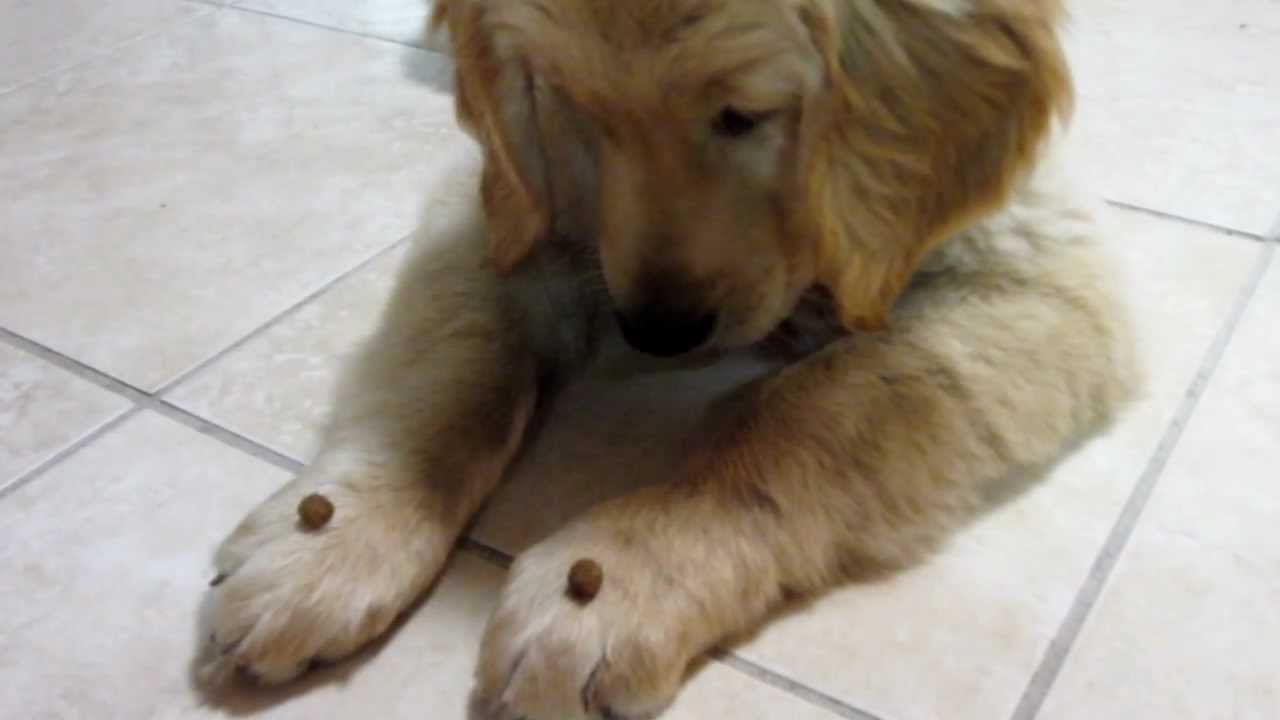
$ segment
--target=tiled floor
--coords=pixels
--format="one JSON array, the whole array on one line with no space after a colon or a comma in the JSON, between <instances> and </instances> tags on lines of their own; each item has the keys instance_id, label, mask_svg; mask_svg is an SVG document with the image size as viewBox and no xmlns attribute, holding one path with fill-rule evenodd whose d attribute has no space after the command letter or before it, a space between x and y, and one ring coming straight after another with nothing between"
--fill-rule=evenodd
<instances>
[{"instance_id":1,"label":"tiled floor","mask_svg":"<svg viewBox=\"0 0 1280 720\"><path fill-rule=\"evenodd\" d=\"M628 484L665 472L675 436L704 399L751 369L577 386L428 601L384 645L283 692L242 694L220 709L201 705L186 676L210 550L239 516L308 458L338 361L370 327L433 181L447 179L447 155L469 149L453 124L446 58L421 48L422 0L252 0L200 3L183 0L0 0L0 616L0 718L359 717L460 717L477 637L503 572L483 546L513 554L582 506L620 490L613 467L629 466ZM1080 104L1072 145L1083 172L1110 201L1115 253L1128 275L1150 373L1148 397L1115 428L1066 461L1041 486L982 520L930 563L884 582L847 588L780 622L700 673L668 717L932 720L1280 718L1280 339L1280 260L1280 5L1274 0L1077 0L1069 44L1079 72ZM624 436L630 456L605 454Z\"/></svg>"}]
</instances>

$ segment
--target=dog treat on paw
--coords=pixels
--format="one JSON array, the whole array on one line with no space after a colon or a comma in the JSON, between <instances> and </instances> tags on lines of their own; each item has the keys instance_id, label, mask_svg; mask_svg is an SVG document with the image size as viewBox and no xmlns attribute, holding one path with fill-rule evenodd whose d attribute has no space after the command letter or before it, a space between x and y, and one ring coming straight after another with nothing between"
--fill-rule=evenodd
<instances>
[{"instance_id":1,"label":"dog treat on paw","mask_svg":"<svg viewBox=\"0 0 1280 720\"><path fill-rule=\"evenodd\" d=\"M567 592L570 598L581 604L586 604L590 602L599 594L603 581L603 571L599 563L594 560L584 558L576 562L570 570L568 577L568 585Z\"/></svg>"},{"instance_id":2,"label":"dog treat on paw","mask_svg":"<svg viewBox=\"0 0 1280 720\"><path fill-rule=\"evenodd\" d=\"M314 493L303 498L298 507L298 512L302 525L309 530L316 530L325 526L334 515L334 507L331 501L322 495Z\"/></svg>"}]
</instances>

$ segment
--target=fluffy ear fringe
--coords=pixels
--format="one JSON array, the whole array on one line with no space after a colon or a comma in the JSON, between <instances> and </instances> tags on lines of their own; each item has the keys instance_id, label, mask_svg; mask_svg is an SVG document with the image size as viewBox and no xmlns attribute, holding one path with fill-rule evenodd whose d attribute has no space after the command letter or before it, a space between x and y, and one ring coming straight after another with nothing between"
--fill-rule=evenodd
<instances>
[{"instance_id":1,"label":"fluffy ear fringe","mask_svg":"<svg viewBox=\"0 0 1280 720\"><path fill-rule=\"evenodd\" d=\"M1056 118L1070 114L1071 81L1056 33L1058 0L973 0L974 9L960 13L941 11L920 0L853 2L846 0L804 0L801 15L824 62L828 86L807 158L808 210L817 221L819 282L831 291L843 323L851 329L883 329L894 303L924 257L938 242L1006 201L1037 155Z\"/></svg>"},{"instance_id":2,"label":"fluffy ear fringe","mask_svg":"<svg viewBox=\"0 0 1280 720\"><path fill-rule=\"evenodd\" d=\"M514 50L501 47L495 39L496 29L490 21L488 3L481 0L436 0L430 22L432 31L446 26L453 49L457 73L456 110L459 120L483 147L484 165L481 182L481 195L490 237L489 260L499 272L510 272L528 256L539 241L551 232L552 223L548 184L538 128L530 75Z\"/></svg>"}]
</instances>

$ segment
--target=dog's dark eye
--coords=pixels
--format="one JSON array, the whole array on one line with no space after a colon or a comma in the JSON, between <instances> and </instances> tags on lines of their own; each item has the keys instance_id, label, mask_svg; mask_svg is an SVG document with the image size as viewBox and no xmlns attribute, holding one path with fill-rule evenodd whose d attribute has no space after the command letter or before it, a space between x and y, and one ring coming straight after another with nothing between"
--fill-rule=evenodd
<instances>
[{"instance_id":1,"label":"dog's dark eye","mask_svg":"<svg viewBox=\"0 0 1280 720\"><path fill-rule=\"evenodd\" d=\"M718 114L713 123L713 129L716 134L728 138L740 138L750 133L757 128L763 118L758 115L747 114L732 107L726 107Z\"/></svg>"}]
</instances>

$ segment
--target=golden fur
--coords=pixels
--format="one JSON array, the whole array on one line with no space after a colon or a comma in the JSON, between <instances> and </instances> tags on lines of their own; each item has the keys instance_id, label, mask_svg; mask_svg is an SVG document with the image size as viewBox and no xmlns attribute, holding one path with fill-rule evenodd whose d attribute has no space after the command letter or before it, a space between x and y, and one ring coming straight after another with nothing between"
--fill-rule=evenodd
<instances>
[{"instance_id":1,"label":"golden fur","mask_svg":"<svg viewBox=\"0 0 1280 720\"><path fill-rule=\"evenodd\" d=\"M1125 312L1116 299L1087 212L1041 155L1041 145L1071 101L1069 76L1055 35L1060 3L1048 0L437 0L435 22L447 25L458 67L457 114L484 150L477 197L408 262L381 325L343 381L322 450L307 471L246 518L215 559L226 580L209 592L205 621L211 641L197 669L211 683L240 666L267 683L291 679L312 660L341 658L379 634L435 577L467 521L499 481L538 402L588 361L613 309L637 304L654 285L718 319L703 358L740 348L787 349L788 364L730 394L705 418L674 478L594 509L518 558L483 642L471 712L474 720L653 717L674 698L689 663L720 641L756 628L791 597L814 595L870 570L913 563L989 504L1011 477L1043 468L1121 409L1136 384ZM564 595L567 570L583 556L599 560L607 577L598 598L582 607ZM319 489L339 510L322 533L302 534L293 526L297 499Z\"/></svg>"}]
</instances>

